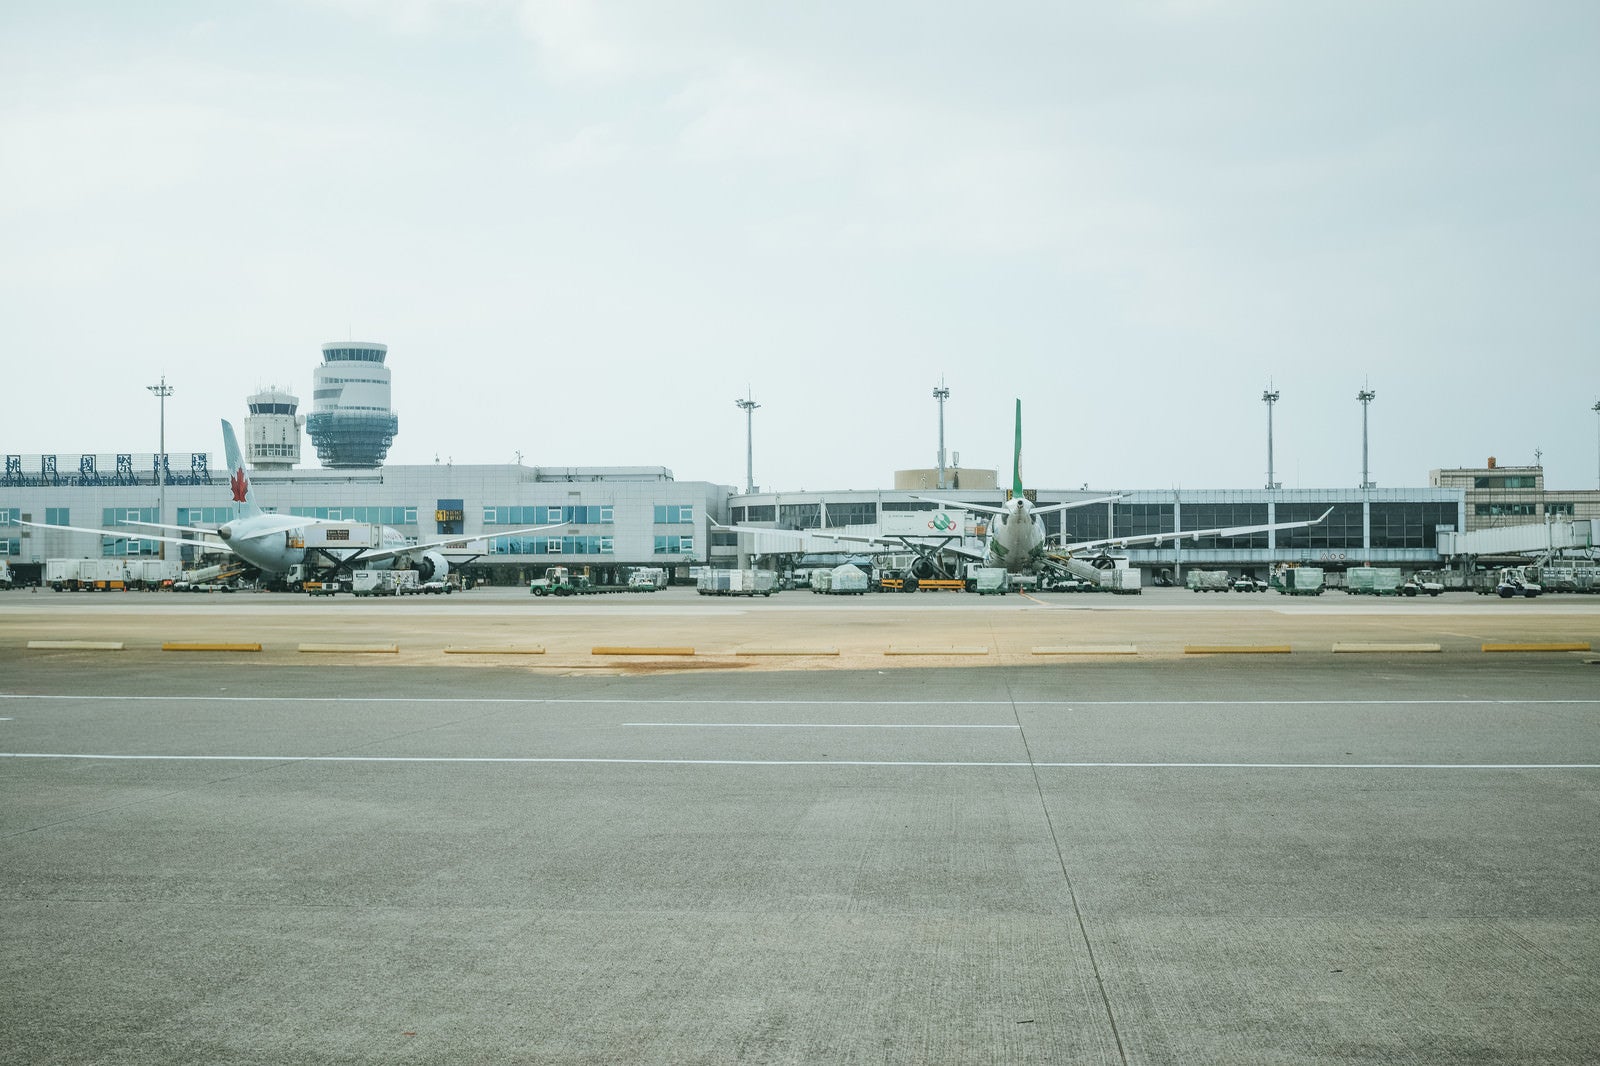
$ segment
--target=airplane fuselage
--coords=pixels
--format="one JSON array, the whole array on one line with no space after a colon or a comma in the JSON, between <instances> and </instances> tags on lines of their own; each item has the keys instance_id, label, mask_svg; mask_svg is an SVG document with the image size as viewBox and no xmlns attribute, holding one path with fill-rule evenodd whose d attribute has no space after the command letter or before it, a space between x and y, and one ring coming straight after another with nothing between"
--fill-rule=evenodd
<instances>
[{"instance_id":1,"label":"airplane fuselage","mask_svg":"<svg viewBox=\"0 0 1600 1066\"><path fill-rule=\"evenodd\" d=\"M305 525L284 529L278 515L259 515L230 522L218 529L218 536L243 560L268 574L283 574L306 561ZM381 546L385 549L403 548L406 543L404 536L393 527L385 526L381 530ZM393 567L393 559L381 559L366 564L367 568L381 569ZM332 553L342 557L360 554L357 549ZM259 532L252 531L264 525L270 527Z\"/></svg>"},{"instance_id":2,"label":"airplane fuselage","mask_svg":"<svg viewBox=\"0 0 1600 1066\"><path fill-rule=\"evenodd\" d=\"M1032 506L1026 498L1019 496L1007 501L1001 513L994 516L990 528L990 536L987 561L989 565L1003 567L1010 573L1030 572L1037 564L1045 546L1046 535L1042 518L1034 514Z\"/></svg>"}]
</instances>

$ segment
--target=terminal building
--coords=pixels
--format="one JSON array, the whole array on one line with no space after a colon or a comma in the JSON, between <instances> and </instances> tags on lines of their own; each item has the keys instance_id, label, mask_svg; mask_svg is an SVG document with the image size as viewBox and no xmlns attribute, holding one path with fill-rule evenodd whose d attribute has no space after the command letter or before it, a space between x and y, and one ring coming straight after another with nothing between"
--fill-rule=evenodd
<instances>
[{"instance_id":1,"label":"terminal building","mask_svg":"<svg viewBox=\"0 0 1600 1066\"><path fill-rule=\"evenodd\" d=\"M1331 511L1326 521L1314 526L1228 538L1212 537L1115 551L1144 572L1148 585L1179 581L1188 568L1228 569L1265 578L1268 567L1279 562L1296 562L1334 569L1362 565L1420 568L1439 565L1438 534L1463 529L1465 501L1461 488L1428 487L1411 489L1235 490L1122 490L1118 500L1042 515L1051 542L1077 543L1166 532L1304 521ZM731 523L814 532L806 548L819 552L842 550L824 534L877 535L887 512L937 509L935 505L914 498L928 490L913 490L736 494L729 501ZM1005 501L1004 489L947 491L940 498L997 506ZM1037 502L1040 506L1105 497L1108 491L1038 491ZM715 532L713 564L720 566L740 550L734 534Z\"/></svg>"}]
</instances>

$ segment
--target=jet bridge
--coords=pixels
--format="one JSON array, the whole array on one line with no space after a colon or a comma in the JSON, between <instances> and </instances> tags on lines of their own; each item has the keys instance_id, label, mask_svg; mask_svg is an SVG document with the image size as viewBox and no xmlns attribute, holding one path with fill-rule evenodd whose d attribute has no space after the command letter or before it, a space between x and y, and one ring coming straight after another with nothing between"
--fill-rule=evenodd
<instances>
[{"instance_id":1,"label":"jet bridge","mask_svg":"<svg viewBox=\"0 0 1600 1066\"><path fill-rule=\"evenodd\" d=\"M1585 519L1555 521L1478 530L1470 533L1442 532L1438 534L1438 550L1441 557L1522 555L1533 556L1572 551L1593 552L1597 521Z\"/></svg>"}]
</instances>

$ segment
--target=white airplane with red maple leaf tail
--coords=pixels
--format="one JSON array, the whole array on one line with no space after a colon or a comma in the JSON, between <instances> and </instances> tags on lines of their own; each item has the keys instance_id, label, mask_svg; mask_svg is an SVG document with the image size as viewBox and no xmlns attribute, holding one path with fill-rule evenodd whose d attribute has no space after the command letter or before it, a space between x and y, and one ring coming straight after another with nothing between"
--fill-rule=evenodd
<instances>
[{"instance_id":1,"label":"white airplane with red maple leaf tail","mask_svg":"<svg viewBox=\"0 0 1600 1066\"><path fill-rule=\"evenodd\" d=\"M138 539L153 540L232 554L269 575L286 574L294 567L308 562L305 532L311 526L347 526L351 523L266 512L255 501L252 487L231 423L222 419L225 453L229 465L232 517L217 529L172 524L127 521L126 525L174 530L189 536L138 535ZM411 544L397 529L382 526L380 547L365 549L353 548L337 557L345 564L368 568L391 568L397 558L405 557L423 581L442 580L449 572L449 563L442 551L451 547L466 548L468 541L484 539L458 536ZM34 526L96 533L119 538L129 538L128 529L112 530L28 522ZM496 532L494 536L514 536L555 528L555 524Z\"/></svg>"}]
</instances>

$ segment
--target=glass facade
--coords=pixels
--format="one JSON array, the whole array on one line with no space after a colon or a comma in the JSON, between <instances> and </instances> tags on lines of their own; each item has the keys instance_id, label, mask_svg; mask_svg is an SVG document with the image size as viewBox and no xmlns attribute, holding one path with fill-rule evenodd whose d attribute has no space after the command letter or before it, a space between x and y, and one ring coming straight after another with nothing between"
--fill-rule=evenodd
<instances>
[{"instance_id":1,"label":"glass facade","mask_svg":"<svg viewBox=\"0 0 1600 1066\"><path fill-rule=\"evenodd\" d=\"M783 504L778 506L778 524L781 529L815 529L821 526L821 505L817 503Z\"/></svg>"},{"instance_id":2,"label":"glass facade","mask_svg":"<svg viewBox=\"0 0 1600 1066\"><path fill-rule=\"evenodd\" d=\"M665 554L688 554L694 552L694 538L690 536L663 536L657 535L654 539L653 553L658 555Z\"/></svg>"},{"instance_id":3,"label":"glass facade","mask_svg":"<svg viewBox=\"0 0 1600 1066\"><path fill-rule=\"evenodd\" d=\"M1363 509L1361 503L1341 503L1333 505L1327 520L1317 525L1275 532L1278 549L1313 550L1361 550L1364 544L1363 525ZM1276 506L1276 522L1289 522L1314 520L1330 509L1329 505L1321 503L1284 503Z\"/></svg>"},{"instance_id":4,"label":"glass facade","mask_svg":"<svg viewBox=\"0 0 1600 1066\"><path fill-rule=\"evenodd\" d=\"M1111 536L1120 537L1142 536L1167 532L1174 530L1174 504L1119 504L1113 504L1114 530Z\"/></svg>"},{"instance_id":5,"label":"glass facade","mask_svg":"<svg viewBox=\"0 0 1600 1066\"><path fill-rule=\"evenodd\" d=\"M654 505L653 512L653 523L658 524L692 524L694 520L694 506L685 504Z\"/></svg>"},{"instance_id":6,"label":"glass facade","mask_svg":"<svg viewBox=\"0 0 1600 1066\"><path fill-rule=\"evenodd\" d=\"M1110 522L1108 509L1105 504L1097 504L1044 515L1048 535L1064 538L1067 543L1077 543L1106 539L1109 535Z\"/></svg>"},{"instance_id":7,"label":"glass facade","mask_svg":"<svg viewBox=\"0 0 1600 1066\"><path fill-rule=\"evenodd\" d=\"M416 525L418 520L416 507L354 507L292 507L288 513L295 516L340 521L387 525Z\"/></svg>"},{"instance_id":8,"label":"glass facade","mask_svg":"<svg viewBox=\"0 0 1600 1066\"><path fill-rule=\"evenodd\" d=\"M483 511L483 521L485 525L500 525L531 526L553 524L614 524L614 506L610 504L600 505L582 505L484 506Z\"/></svg>"},{"instance_id":9,"label":"glass facade","mask_svg":"<svg viewBox=\"0 0 1600 1066\"><path fill-rule=\"evenodd\" d=\"M772 522L776 520L776 507L772 505L750 505L746 510L748 522Z\"/></svg>"},{"instance_id":10,"label":"glass facade","mask_svg":"<svg viewBox=\"0 0 1600 1066\"><path fill-rule=\"evenodd\" d=\"M875 524L878 519L876 502L862 502L840 503L829 504L826 510L826 526L831 527L838 527Z\"/></svg>"},{"instance_id":11,"label":"glass facade","mask_svg":"<svg viewBox=\"0 0 1600 1066\"><path fill-rule=\"evenodd\" d=\"M45 523L53 525L70 525L70 508L45 508Z\"/></svg>"},{"instance_id":12,"label":"glass facade","mask_svg":"<svg viewBox=\"0 0 1600 1066\"><path fill-rule=\"evenodd\" d=\"M1454 504L1440 503L1374 503L1370 505L1370 548L1437 548L1437 526L1454 527L1458 521L1458 509Z\"/></svg>"},{"instance_id":13,"label":"glass facade","mask_svg":"<svg viewBox=\"0 0 1600 1066\"><path fill-rule=\"evenodd\" d=\"M490 554L532 555L547 554L578 555L614 555L614 538L610 536L550 536L530 534L517 536L490 537Z\"/></svg>"},{"instance_id":14,"label":"glass facade","mask_svg":"<svg viewBox=\"0 0 1600 1066\"><path fill-rule=\"evenodd\" d=\"M1186 504L1181 507L1182 528L1186 530L1193 530L1269 524L1268 505L1264 503L1211 503ZM1268 533L1264 532L1232 537L1205 537L1184 542L1185 546L1203 549L1217 548L1226 549L1268 548Z\"/></svg>"},{"instance_id":15,"label":"glass facade","mask_svg":"<svg viewBox=\"0 0 1600 1066\"><path fill-rule=\"evenodd\" d=\"M1475 516L1534 516L1537 512L1536 505L1532 503L1477 503L1474 507Z\"/></svg>"}]
</instances>

